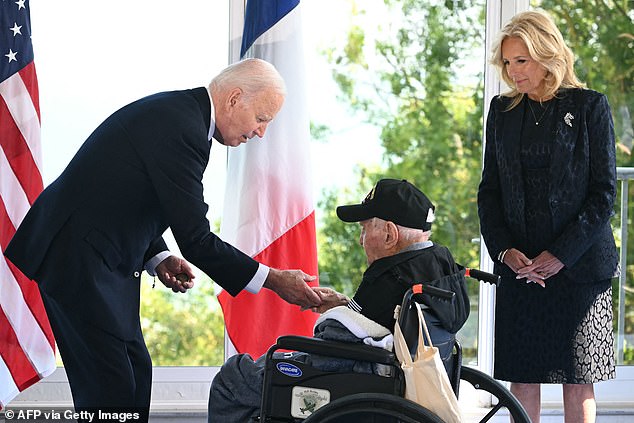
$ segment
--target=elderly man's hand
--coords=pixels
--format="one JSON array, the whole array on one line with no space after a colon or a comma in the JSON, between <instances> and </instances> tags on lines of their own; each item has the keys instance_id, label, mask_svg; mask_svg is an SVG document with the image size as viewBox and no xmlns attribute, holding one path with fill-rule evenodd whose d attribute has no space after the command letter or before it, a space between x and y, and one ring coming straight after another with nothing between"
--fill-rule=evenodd
<instances>
[{"instance_id":1,"label":"elderly man's hand","mask_svg":"<svg viewBox=\"0 0 634 423\"><path fill-rule=\"evenodd\" d=\"M308 275L299 270L279 270L271 268L263 286L272 290L284 300L289 303L298 305L305 309L321 306L322 301L318 294L314 292L307 283L316 279L316 277Z\"/></svg>"},{"instance_id":2,"label":"elderly man's hand","mask_svg":"<svg viewBox=\"0 0 634 423\"><path fill-rule=\"evenodd\" d=\"M320 297L323 303L318 307L312 307L311 309L313 312L322 313L330 309L338 306L347 305L349 301L348 297L330 288L326 287L312 287L313 291L317 293Z\"/></svg>"},{"instance_id":3,"label":"elderly man's hand","mask_svg":"<svg viewBox=\"0 0 634 423\"><path fill-rule=\"evenodd\" d=\"M179 292L183 293L194 286L193 280L195 276L191 267L184 259L171 255L156 266L156 274L159 279L166 287L171 288L173 292Z\"/></svg>"}]
</instances>

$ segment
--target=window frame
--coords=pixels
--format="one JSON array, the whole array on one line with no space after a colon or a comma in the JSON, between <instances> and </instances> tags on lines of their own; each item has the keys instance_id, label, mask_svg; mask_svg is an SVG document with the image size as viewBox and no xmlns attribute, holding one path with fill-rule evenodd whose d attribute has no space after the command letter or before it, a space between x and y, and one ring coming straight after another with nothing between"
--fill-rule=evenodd
<instances>
[{"instance_id":1,"label":"window frame","mask_svg":"<svg viewBox=\"0 0 634 423\"><path fill-rule=\"evenodd\" d=\"M152 400L151 411L157 413L187 413L197 415L206 415L209 389L212 380L219 370L219 366L184 367L153 367ZM60 366L52 375L37 383L18 395L8 406L12 408L72 408L72 399L65 370ZM479 345L477 369L492 375L493 363L493 334L495 294L495 287L487 284L481 284L480 291L479 308L480 312L478 334ZM617 366L617 375L616 379L596 384L595 389L599 411L620 408L634 409L634 399L631 395L631 390L634 385L634 366ZM515 14L530 7L530 0L487 0L486 37L486 57L490 57L490 49L492 40L503 24ZM228 0L230 5L229 60L239 48L237 40L241 31L245 0ZM488 106L492 97L501 91L501 82L491 67L487 66L485 71L484 108L483 121L487 115ZM542 392L543 409L562 408L561 389L556 385L544 385ZM492 271L493 263L487 252L482 239L480 266L484 271ZM486 405L488 399L482 397L479 404Z\"/></svg>"}]
</instances>

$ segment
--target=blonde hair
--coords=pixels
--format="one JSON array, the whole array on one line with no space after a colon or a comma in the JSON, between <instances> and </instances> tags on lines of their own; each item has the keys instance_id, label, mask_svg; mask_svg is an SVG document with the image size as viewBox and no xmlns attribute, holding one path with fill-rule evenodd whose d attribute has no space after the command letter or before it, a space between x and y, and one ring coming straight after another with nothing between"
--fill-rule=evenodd
<instances>
[{"instance_id":1,"label":"blonde hair","mask_svg":"<svg viewBox=\"0 0 634 423\"><path fill-rule=\"evenodd\" d=\"M493 45L493 51L490 63L496 67L503 81L512 89L501 95L513 98L509 110L514 107L523 100L524 93L520 93L514 86L514 82L505 70L502 54L502 44L505 39L513 37L521 39L527 47L530 57L544 67L547 72L544 79L545 87L544 97L550 97L555 96L560 88L582 88L586 86L577 77L574 71L574 56L571 50L566 44L561 33L549 15L540 10L522 12L516 15L504 26Z\"/></svg>"},{"instance_id":2,"label":"blonde hair","mask_svg":"<svg viewBox=\"0 0 634 423\"><path fill-rule=\"evenodd\" d=\"M214 77L209 86L210 92L222 92L238 87L243 91L245 96L248 98L264 90L272 89L282 96L286 96L286 86L282 77L274 66L270 63L260 59L254 58L248 58L230 65L221 71L218 75Z\"/></svg>"}]
</instances>

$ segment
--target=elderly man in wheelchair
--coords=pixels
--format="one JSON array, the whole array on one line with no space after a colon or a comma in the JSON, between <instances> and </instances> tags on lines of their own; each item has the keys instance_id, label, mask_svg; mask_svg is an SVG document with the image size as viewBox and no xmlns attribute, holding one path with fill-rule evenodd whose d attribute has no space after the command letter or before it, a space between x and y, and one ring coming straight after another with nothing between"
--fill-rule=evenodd
<instances>
[{"instance_id":1,"label":"elderly man in wheelchair","mask_svg":"<svg viewBox=\"0 0 634 423\"><path fill-rule=\"evenodd\" d=\"M255 361L247 354L233 356L224 364L212 382L209 401L208 422L248 422L252 421L305 422L339 421L343 422L402 421L443 421L431 412L403 398L404 382L399 363L394 357L391 331L395 323L396 306L410 310L415 302L420 303L434 346L438 348L456 395L460 379L460 353L455 334L465 322L469 313L469 301L465 284L465 269L456 264L448 249L429 240L435 207L423 192L405 180L381 179L360 204L337 207L337 214L344 222L359 222L361 226L360 242L366 254L368 265L358 289L351 300L327 288L314 288L322 298L323 305L314 311L322 313L315 326L314 338L291 336L280 338L267 354ZM418 317L416 313L402 312L399 321L409 345L416 347L418 335ZM333 406L335 411L328 418L322 414ZM425 291L416 295L411 288L415 285Z\"/></svg>"}]
</instances>

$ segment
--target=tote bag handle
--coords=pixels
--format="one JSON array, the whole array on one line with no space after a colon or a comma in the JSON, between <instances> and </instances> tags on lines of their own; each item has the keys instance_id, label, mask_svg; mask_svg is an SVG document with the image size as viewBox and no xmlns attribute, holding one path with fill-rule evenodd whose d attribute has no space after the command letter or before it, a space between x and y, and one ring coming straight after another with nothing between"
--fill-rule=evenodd
<instances>
[{"instance_id":1,"label":"tote bag handle","mask_svg":"<svg viewBox=\"0 0 634 423\"><path fill-rule=\"evenodd\" d=\"M399 315L401 311L400 306L397 306L395 312L396 321L394 333L394 346L397 357L401 363L412 365L413 363L406 340L398 323ZM419 331L417 351L414 360L419 359L419 354L425 349L425 341L423 335L426 336L428 347L433 347L433 343L426 324L425 319L420 306L418 303L414 303L417 311L419 322L418 327Z\"/></svg>"}]
</instances>

